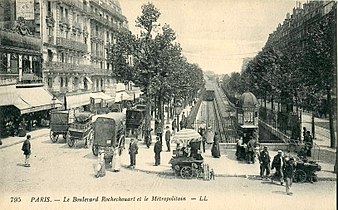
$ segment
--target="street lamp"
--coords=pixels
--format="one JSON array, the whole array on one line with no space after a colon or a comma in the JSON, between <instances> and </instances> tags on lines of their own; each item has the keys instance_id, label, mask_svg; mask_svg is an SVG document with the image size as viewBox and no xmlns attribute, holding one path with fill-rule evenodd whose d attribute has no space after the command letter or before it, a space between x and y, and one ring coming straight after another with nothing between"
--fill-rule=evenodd
<instances>
[{"instance_id":1,"label":"street lamp","mask_svg":"<svg viewBox=\"0 0 338 210\"><path fill-rule=\"evenodd\" d=\"M53 113L56 105L56 98L57 97L53 96L52 101L52 109Z\"/></svg>"},{"instance_id":2,"label":"street lamp","mask_svg":"<svg viewBox=\"0 0 338 210\"><path fill-rule=\"evenodd\" d=\"M175 113L177 117L177 124L176 122L177 127L177 131L179 131L180 128L178 127L180 126L179 123L179 116L182 110L182 106L180 102L176 102L174 105L175 109Z\"/></svg>"}]
</instances>

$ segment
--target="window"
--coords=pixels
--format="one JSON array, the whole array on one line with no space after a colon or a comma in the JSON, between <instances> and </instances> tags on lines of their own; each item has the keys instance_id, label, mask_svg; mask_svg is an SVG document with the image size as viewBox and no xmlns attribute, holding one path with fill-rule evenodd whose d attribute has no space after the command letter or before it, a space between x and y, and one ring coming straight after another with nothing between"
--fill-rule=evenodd
<instances>
[{"instance_id":1,"label":"window","mask_svg":"<svg viewBox=\"0 0 338 210\"><path fill-rule=\"evenodd\" d=\"M14 54L11 54L10 67L10 72L8 73L18 73L19 71L19 66L18 55Z\"/></svg>"},{"instance_id":2,"label":"window","mask_svg":"<svg viewBox=\"0 0 338 210\"><path fill-rule=\"evenodd\" d=\"M3 53L1 56L0 71L2 73L7 73L7 68L8 62L6 53Z\"/></svg>"},{"instance_id":3,"label":"window","mask_svg":"<svg viewBox=\"0 0 338 210\"><path fill-rule=\"evenodd\" d=\"M61 62L64 63L65 61L65 57L63 51L61 54Z\"/></svg>"},{"instance_id":4,"label":"window","mask_svg":"<svg viewBox=\"0 0 338 210\"><path fill-rule=\"evenodd\" d=\"M53 78L48 78L47 83L48 84L48 88L52 88L53 84Z\"/></svg>"},{"instance_id":5,"label":"window","mask_svg":"<svg viewBox=\"0 0 338 210\"><path fill-rule=\"evenodd\" d=\"M75 76L73 83L75 89L77 89L79 84L79 79L76 77Z\"/></svg>"},{"instance_id":6,"label":"window","mask_svg":"<svg viewBox=\"0 0 338 210\"><path fill-rule=\"evenodd\" d=\"M64 86L64 78L62 77L60 77L60 87L63 88Z\"/></svg>"},{"instance_id":7,"label":"window","mask_svg":"<svg viewBox=\"0 0 338 210\"><path fill-rule=\"evenodd\" d=\"M41 65L40 60L36 59L35 61L33 58L32 65L32 72L36 75L42 77Z\"/></svg>"},{"instance_id":8,"label":"window","mask_svg":"<svg viewBox=\"0 0 338 210\"><path fill-rule=\"evenodd\" d=\"M83 81L84 85L84 89L87 90L88 90L88 83L86 78L84 78Z\"/></svg>"},{"instance_id":9,"label":"window","mask_svg":"<svg viewBox=\"0 0 338 210\"><path fill-rule=\"evenodd\" d=\"M69 81L68 77L65 77L65 87L68 87L68 83Z\"/></svg>"},{"instance_id":10,"label":"window","mask_svg":"<svg viewBox=\"0 0 338 210\"><path fill-rule=\"evenodd\" d=\"M47 6L48 14L52 13L51 12L51 3L52 2L48 1Z\"/></svg>"}]
</instances>

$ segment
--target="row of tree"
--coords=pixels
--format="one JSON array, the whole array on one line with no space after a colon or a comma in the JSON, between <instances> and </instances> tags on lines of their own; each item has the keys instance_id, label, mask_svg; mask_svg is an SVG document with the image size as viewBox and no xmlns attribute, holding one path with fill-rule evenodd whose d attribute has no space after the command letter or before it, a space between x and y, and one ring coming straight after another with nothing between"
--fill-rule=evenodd
<instances>
[{"instance_id":1,"label":"row of tree","mask_svg":"<svg viewBox=\"0 0 338 210\"><path fill-rule=\"evenodd\" d=\"M186 101L192 99L203 85L203 75L202 70L198 65L188 63L186 59L182 54L182 49L179 43L176 42L176 37L175 32L167 23L161 27L158 21L161 13L151 2L142 6L142 11L141 15L137 17L136 25L140 30L140 35L135 35L128 31L122 31L115 35L115 42L111 47L109 53L109 58L113 66L114 77L121 82L127 83L131 81L135 84L140 87L147 97L147 109L146 124L150 129L150 118L151 104L155 104L159 111L158 116L163 124L164 115L163 104L166 103L170 104L174 100Z\"/></svg>"},{"instance_id":2,"label":"row of tree","mask_svg":"<svg viewBox=\"0 0 338 210\"><path fill-rule=\"evenodd\" d=\"M336 43L337 35L336 26L337 28L336 3L332 10L319 21L308 26L303 40L298 39L290 40L286 46L280 46L273 44L268 44L257 54L253 60L249 62L247 68L242 74L238 73L233 73L223 79L225 88L229 90L228 94L232 97L237 94L240 94L248 90L252 92L258 97L271 102L280 102L284 108L284 112L298 111L298 107L315 112L326 112L329 116L331 140L331 146L335 148L335 139L333 123L333 108L336 104L332 97L333 91L336 91L336 51L337 47ZM297 110L292 110L295 105Z\"/></svg>"}]
</instances>

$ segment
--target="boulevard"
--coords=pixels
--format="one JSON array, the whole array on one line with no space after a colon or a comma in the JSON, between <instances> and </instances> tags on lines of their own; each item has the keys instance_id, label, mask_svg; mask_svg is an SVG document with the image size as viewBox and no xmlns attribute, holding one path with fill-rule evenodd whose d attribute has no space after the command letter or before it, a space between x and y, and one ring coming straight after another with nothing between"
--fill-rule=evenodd
<instances>
[{"instance_id":1,"label":"boulevard","mask_svg":"<svg viewBox=\"0 0 338 210\"><path fill-rule=\"evenodd\" d=\"M0 199L1 209L18 209L22 207L29 207L33 209L55 209L75 207L85 209L102 209L110 207L128 209L142 208L157 209L164 207L168 209L176 209L184 205L184 209L202 208L209 209L271 209L278 205L291 209L335 209L336 199L335 192L337 182L329 181L321 181L313 184L309 183L295 183L292 187L293 196L286 196L284 186L260 180L240 177L218 177L214 180L206 181L199 179L183 179L170 174L152 173L129 169L126 167L129 163L127 151L128 144L122 156L122 170L117 173L107 170L106 176L101 178L94 178L94 165L97 159L90 149L83 148L82 141L78 143L76 148L70 148L64 143L52 143L47 134L32 140L31 168L23 167L24 158L21 152L21 144L14 145L0 150L2 169L2 175L0 181L2 188ZM139 141L140 153L138 159L140 164L153 164L153 157L152 146L149 150ZM170 165L166 162L162 162L161 166L170 169ZM18 196L22 201L16 202L10 200ZM257 173L259 169L257 164Z\"/></svg>"}]
</instances>

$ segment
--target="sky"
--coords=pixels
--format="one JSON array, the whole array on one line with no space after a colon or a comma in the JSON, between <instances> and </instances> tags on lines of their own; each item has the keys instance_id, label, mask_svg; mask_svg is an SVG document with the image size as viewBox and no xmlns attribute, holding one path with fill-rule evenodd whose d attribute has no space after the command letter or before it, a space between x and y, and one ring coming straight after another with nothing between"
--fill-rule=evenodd
<instances>
[{"instance_id":1,"label":"sky","mask_svg":"<svg viewBox=\"0 0 338 210\"><path fill-rule=\"evenodd\" d=\"M244 58L249 57L253 57L264 47L269 35L277 28L278 24L283 22L288 12L291 14L293 9L298 3L293 0L119 0L123 14L127 19L129 23L129 28L133 34L138 34L140 29L136 27L135 21L137 17L141 15L141 5L151 2L160 10L161 14L158 22L163 26L166 22L176 32L177 42L180 43L183 50L183 55L187 58L189 63L196 63L205 71L212 71L217 74L228 74L232 72L240 72Z\"/></svg>"}]
</instances>

